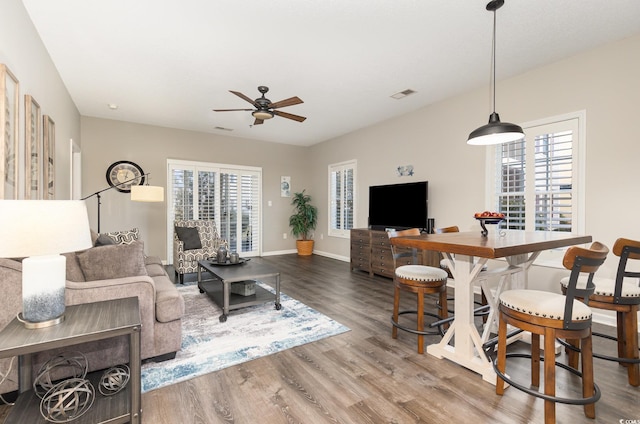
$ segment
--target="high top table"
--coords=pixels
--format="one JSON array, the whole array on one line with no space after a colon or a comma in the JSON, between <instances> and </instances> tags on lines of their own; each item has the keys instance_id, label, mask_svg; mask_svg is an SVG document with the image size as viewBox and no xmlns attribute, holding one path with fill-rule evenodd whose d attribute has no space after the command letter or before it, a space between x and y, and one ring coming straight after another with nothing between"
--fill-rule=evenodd
<instances>
[{"instance_id":1,"label":"high top table","mask_svg":"<svg viewBox=\"0 0 640 424\"><path fill-rule=\"evenodd\" d=\"M427 352L438 358L446 358L478 373L489 383L496 384L496 376L490 359L482 349L483 341L474 324L473 306L474 288L473 281L489 259L505 258L511 270L515 269L523 275L525 287L527 279L527 271L541 251L592 242L592 237L559 232L537 232L507 231L502 234L492 233L485 237L478 231L437 234L427 234L416 236L391 238L391 243L396 246L422 249L441 252L451 271L455 282L455 296L454 300L455 312L454 319L444 336L438 344L432 344L427 347ZM491 307L495 313L497 299L485 291ZM454 346L449 343L454 340Z\"/></svg>"}]
</instances>

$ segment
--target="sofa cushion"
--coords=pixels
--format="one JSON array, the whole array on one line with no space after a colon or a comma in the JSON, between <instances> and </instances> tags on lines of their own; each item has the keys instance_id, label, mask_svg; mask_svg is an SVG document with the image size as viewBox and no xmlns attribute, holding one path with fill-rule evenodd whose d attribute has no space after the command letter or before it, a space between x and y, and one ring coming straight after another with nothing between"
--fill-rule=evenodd
<instances>
[{"instance_id":1,"label":"sofa cushion","mask_svg":"<svg viewBox=\"0 0 640 424\"><path fill-rule=\"evenodd\" d=\"M134 229L123 231L117 231L113 232L101 233L106 235L113 239L116 244L130 244L139 239L139 228L132 228Z\"/></svg>"},{"instance_id":2,"label":"sofa cushion","mask_svg":"<svg viewBox=\"0 0 640 424\"><path fill-rule=\"evenodd\" d=\"M97 247L98 246L112 245L116 244L116 241L112 238L106 234L99 234L96 240L93 245Z\"/></svg>"},{"instance_id":3,"label":"sofa cushion","mask_svg":"<svg viewBox=\"0 0 640 424\"><path fill-rule=\"evenodd\" d=\"M62 254L66 259L66 280L77 282L82 282L86 281L85 277L78 260L76 252Z\"/></svg>"},{"instance_id":4,"label":"sofa cushion","mask_svg":"<svg viewBox=\"0 0 640 424\"><path fill-rule=\"evenodd\" d=\"M110 245L106 246L94 247L82 252L76 254L86 281L102 280L144 275L148 275L145 267L145 263L143 251L144 247L143 243L138 240L130 244Z\"/></svg>"},{"instance_id":5,"label":"sofa cushion","mask_svg":"<svg viewBox=\"0 0 640 424\"><path fill-rule=\"evenodd\" d=\"M184 250L188 250L201 249L202 245L200 237L197 228L193 227L180 227L176 226L175 230L180 241L182 241L184 245Z\"/></svg>"},{"instance_id":6,"label":"sofa cushion","mask_svg":"<svg viewBox=\"0 0 640 424\"><path fill-rule=\"evenodd\" d=\"M175 286L166 275L162 276L152 277L153 278L156 290L156 320L160 322L168 322L180 319L184 314L184 300Z\"/></svg>"}]
</instances>

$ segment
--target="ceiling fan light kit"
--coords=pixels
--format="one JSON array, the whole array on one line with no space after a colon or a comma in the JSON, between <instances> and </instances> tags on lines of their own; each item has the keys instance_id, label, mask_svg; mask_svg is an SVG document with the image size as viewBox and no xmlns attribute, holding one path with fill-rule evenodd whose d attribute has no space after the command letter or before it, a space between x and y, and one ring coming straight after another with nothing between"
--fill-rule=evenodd
<instances>
[{"instance_id":1,"label":"ceiling fan light kit","mask_svg":"<svg viewBox=\"0 0 640 424\"><path fill-rule=\"evenodd\" d=\"M498 114L495 110L495 69L496 57L495 53L496 35L496 11L504 5L504 0L494 0L487 3L486 10L493 12L492 64L492 77L491 81L492 87L492 112L489 118L488 124L478 128L470 133L467 144L474 145L489 145L505 143L519 140L524 138L524 133L521 127L515 124L505 122L501 122Z\"/></svg>"},{"instance_id":2,"label":"ceiling fan light kit","mask_svg":"<svg viewBox=\"0 0 640 424\"><path fill-rule=\"evenodd\" d=\"M276 109L284 107L291 106L303 103L301 99L296 96L273 103L264 96L269 90L269 88L265 86L259 86L258 91L262 94L260 98L253 100L242 93L236 91L230 90L231 93L252 104L256 109L214 109L215 112L240 111L250 111L255 119L253 126L261 124L266 120L273 118L274 116L278 116L299 122L303 122L307 118L301 116L276 110Z\"/></svg>"}]
</instances>

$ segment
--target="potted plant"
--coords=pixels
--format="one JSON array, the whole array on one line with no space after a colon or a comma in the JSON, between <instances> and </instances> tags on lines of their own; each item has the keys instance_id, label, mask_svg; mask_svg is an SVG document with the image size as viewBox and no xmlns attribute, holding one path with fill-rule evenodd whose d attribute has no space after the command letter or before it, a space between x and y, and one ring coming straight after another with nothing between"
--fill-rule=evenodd
<instances>
[{"instance_id":1,"label":"potted plant","mask_svg":"<svg viewBox=\"0 0 640 424\"><path fill-rule=\"evenodd\" d=\"M316 228L318 208L311 204L311 196L305 193L305 189L302 192L294 193L291 204L294 206L295 213L289 217L289 224L291 228L291 233L297 238L296 243L298 254L304 256L311 255L313 250L314 240L309 239L310 232Z\"/></svg>"}]
</instances>

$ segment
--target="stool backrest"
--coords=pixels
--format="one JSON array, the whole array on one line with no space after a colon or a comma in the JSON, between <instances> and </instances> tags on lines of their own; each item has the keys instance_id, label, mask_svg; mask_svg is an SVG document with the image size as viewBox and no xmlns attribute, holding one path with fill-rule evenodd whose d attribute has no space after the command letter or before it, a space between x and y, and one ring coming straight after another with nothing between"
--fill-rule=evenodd
<instances>
[{"instance_id":1,"label":"stool backrest","mask_svg":"<svg viewBox=\"0 0 640 424\"><path fill-rule=\"evenodd\" d=\"M391 248L394 265L394 269L400 265L398 259L405 257L410 257L413 259L411 261L407 261L407 263L416 264L418 263L417 256L417 249L414 248L410 249L405 248L400 250L396 248L392 243ZM418 236L421 234L420 229L416 228L410 228L412 229L400 230L401 231L393 230L388 230L387 233L390 240L395 237L412 236Z\"/></svg>"},{"instance_id":2,"label":"stool backrest","mask_svg":"<svg viewBox=\"0 0 640 424\"><path fill-rule=\"evenodd\" d=\"M459 232L459 227L457 226L451 226L447 227L444 227L436 229L435 228L435 233L438 234L444 233Z\"/></svg>"},{"instance_id":3,"label":"stool backrest","mask_svg":"<svg viewBox=\"0 0 640 424\"><path fill-rule=\"evenodd\" d=\"M619 304L637 304L640 300L636 297L623 297L622 294L623 283L625 277L638 278L640 283L640 272L636 272L627 270L627 266L629 263L629 259L637 260L640 259L640 241L638 241L622 238L618 238L613 247L613 252L615 255L620 257L616 278L616 282L614 290L614 303Z\"/></svg>"},{"instance_id":4,"label":"stool backrest","mask_svg":"<svg viewBox=\"0 0 640 424\"><path fill-rule=\"evenodd\" d=\"M573 309L574 300L581 297L587 304L589 297L595 292L595 285L593 281L594 274L605 261L610 250L600 242L594 242L589 248L585 248L577 246L572 246L567 249L563 259L563 266L571 271L569 282L567 286L564 315L564 329L576 329L589 326L591 325L591 320L586 320L575 322L571 320ZM588 274L587 282L584 288L577 289L577 284L579 276L584 273Z\"/></svg>"}]
</instances>

